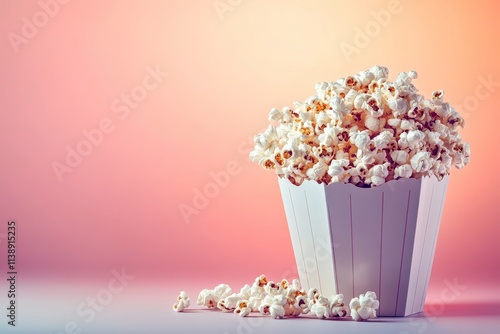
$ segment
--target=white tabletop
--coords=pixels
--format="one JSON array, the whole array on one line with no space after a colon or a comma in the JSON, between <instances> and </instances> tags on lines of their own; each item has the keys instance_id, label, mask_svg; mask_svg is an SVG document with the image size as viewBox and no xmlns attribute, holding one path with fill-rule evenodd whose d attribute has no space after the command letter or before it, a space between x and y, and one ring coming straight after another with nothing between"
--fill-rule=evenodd
<instances>
[{"instance_id":1,"label":"white tabletop","mask_svg":"<svg viewBox=\"0 0 500 334\"><path fill-rule=\"evenodd\" d=\"M114 295L91 316L89 303L107 289L105 284L65 284L59 285L50 283L28 284L20 285L18 304L17 327L12 329L3 319L0 325L1 333L57 334L62 333L94 333L98 334L115 333L181 333L226 334L279 333L390 333L403 334L462 333L466 334L477 333L498 333L500 328L500 301L495 304L476 303L472 301L451 303L444 305L426 305L426 313L404 318L379 318L364 322L355 322L350 319L332 320L320 320L308 315L295 318L276 320L253 313L245 319L231 313L223 313L217 310L203 309L195 303L197 296L191 295L192 306L184 312L178 314L171 309L177 293L172 284L152 285L136 281Z\"/></svg>"}]
</instances>

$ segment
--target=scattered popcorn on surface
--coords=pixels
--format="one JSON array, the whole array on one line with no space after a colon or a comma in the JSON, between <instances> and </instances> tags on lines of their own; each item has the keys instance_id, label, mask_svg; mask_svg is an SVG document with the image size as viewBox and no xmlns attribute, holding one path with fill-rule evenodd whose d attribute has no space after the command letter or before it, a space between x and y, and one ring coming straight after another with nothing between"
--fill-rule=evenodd
<instances>
[{"instance_id":1,"label":"scattered popcorn on surface","mask_svg":"<svg viewBox=\"0 0 500 334\"><path fill-rule=\"evenodd\" d=\"M324 82L316 84L316 94L302 102L294 102L293 108L286 107L281 110L273 108L269 114L269 120L274 123L263 132L254 136L255 146L250 155L251 160L268 169L274 169L279 176L299 186L304 180L313 180L325 184L336 182L351 183L361 187L374 187L391 180L435 175L439 180L450 172L451 167L462 168L469 162L470 148L467 143L463 143L457 129L464 126L464 120L453 107L443 100L444 91L435 91L429 100L418 94L412 80L418 78L415 71L401 72L394 82L388 81L388 68L375 66L368 70L328 83Z\"/></svg>"},{"instance_id":2,"label":"scattered popcorn on surface","mask_svg":"<svg viewBox=\"0 0 500 334\"><path fill-rule=\"evenodd\" d=\"M319 295L312 303L310 308L310 312L320 319L326 319L331 317L331 311L329 306L329 302L327 298L323 296Z\"/></svg>"},{"instance_id":3,"label":"scattered popcorn on surface","mask_svg":"<svg viewBox=\"0 0 500 334\"><path fill-rule=\"evenodd\" d=\"M217 301L221 299L223 299L227 297L232 293L232 289L226 284L221 284L217 286L216 286L213 291L214 291L214 295Z\"/></svg>"},{"instance_id":4,"label":"scattered popcorn on surface","mask_svg":"<svg viewBox=\"0 0 500 334\"><path fill-rule=\"evenodd\" d=\"M285 314L285 311L284 306L286 302L286 296L281 294L280 294L273 297L270 307L270 314L273 319L280 319L284 318Z\"/></svg>"},{"instance_id":5,"label":"scattered popcorn on surface","mask_svg":"<svg viewBox=\"0 0 500 334\"><path fill-rule=\"evenodd\" d=\"M369 290L366 294L362 294L358 297L353 298L350 302L349 306L351 310L351 317L356 321L363 321L367 320L371 318L376 318L376 311L379 306L379 302L375 293Z\"/></svg>"},{"instance_id":6,"label":"scattered popcorn on surface","mask_svg":"<svg viewBox=\"0 0 500 334\"><path fill-rule=\"evenodd\" d=\"M173 306L173 310L177 312L181 312L186 308L190 306L190 299L187 295L185 291L180 291L180 293L178 297L177 296L177 301Z\"/></svg>"},{"instance_id":7,"label":"scattered popcorn on surface","mask_svg":"<svg viewBox=\"0 0 500 334\"><path fill-rule=\"evenodd\" d=\"M247 300L239 300L237 304L235 309L234 312L242 317L245 317L249 315L252 311Z\"/></svg>"},{"instance_id":8,"label":"scattered popcorn on surface","mask_svg":"<svg viewBox=\"0 0 500 334\"><path fill-rule=\"evenodd\" d=\"M285 279L278 281L268 280L265 275L261 275L254 280L251 286L247 284L242 287L238 293L232 293L232 289L227 284L221 284L212 289L204 289L199 293L197 304L212 309L216 308L225 313L234 313L242 317L247 317L253 312L258 312L262 315L277 319L290 318L308 314L320 319L333 319L344 318L349 314L349 310L344 301L344 296L340 294L334 295L329 299L321 294L319 290L315 288L304 291L299 281L295 278L291 283ZM352 299L349 305L351 317L357 321L361 321L376 317L376 310L380 307L375 292L368 292ZM181 291L177 299L177 303L172 306L174 311L181 312L190 305L190 301L185 292Z\"/></svg>"},{"instance_id":9,"label":"scattered popcorn on surface","mask_svg":"<svg viewBox=\"0 0 500 334\"><path fill-rule=\"evenodd\" d=\"M297 307L301 309L301 313L304 314L306 314L310 312L310 310L308 300L306 296L302 295L301 295L297 297L296 302Z\"/></svg>"},{"instance_id":10,"label":"scattered popcorn on surface","mask_svg":"<svg viewBox=\"0 0 500 334\"><path fill-rule=\"evenodd\" d=\"M248 301L249 299L249 305L254 312L260 312L259 308L266 295L264 288L264 287L267 283L267 279L265 275L260 275L260 276L256 278L254 282L248 291L249 296Z\"/></svg>"},{"instance_id":11,"label":"scattered popcorn on surface","mask_svg":"<svg viewBox=\"0 0 500 334\"><path fill-rule=\"evenodd\" d=\"M338 317L342 318L346 317L348 313L348 309L344 302L344 297L342 294L338 294L333 296L330 298L330 305L329 305L331 312L332 317Z\"/></svg>"},{"instance_id":12,"label":"scattered popcorn on surface","mask_svg":"<svg viewBox=\"0 0 500 334\"><path fill-rule=\"evenodd\" d=\"M219 284L221 285L216 286L213 290L205 289L201 291L199 295L197 300L197 304L200 305L205 306L209 308L214 308L219 306L219 302L227 297L231 294L232 290L228 285L224 284Z\"/></svg>"},{"instance_id":13,"label":"scattered popcorn on surface","mask_svg":"<svg viewBox=\"0 0 500 334\"><path fill-rule=\"evenodd\" d=\"M205 306L209 308L215 308L217 304L213 291L214 290L212 290L205 289L200 292L197 300L197 304L200 305Z\"/></svg>"},{"instance_id":14,"label":"scattered popcorn on surface","mask_svg":"<svg viewBox=\"0 0 500 334\"><path fill-rule=\"evenodd\" d=\"M237 305L238 302L244 298L239 294L231 294L231 295L219 300L217 304L217 308L219 309L223 312L232 312L236 309Z\"/></svg>"},{"instance_id":15,"label":"scattered popcorn on surface","mask_svg":"<svg viewBox=\"0 0 500 334\"><path fill-rule=\"evenodd\" d=\"M320 296L319 290L315 288L312 288L308 290L307 295L309 302L309 306L308 304L309 309L312 309L312 307L317 301Z\"/></svg>"},{"instance_id":16,"label":"scattered popcorn on surface","mask_svg":"<svg viewBox=\"0 0 500 334\"><path fill-rule=\"evenodd\" d=\"M249 294L250 286L246 285L241 288L239 293L235 293L225 296L232 291L230 287L226 285L220 285L216 288L220 292L219 296L225 298L219 299L217 304L217 308L224 312L234 312L237 307L238 302L242 300L248 300L250 296Z\"/></svg>"}]
</instances>

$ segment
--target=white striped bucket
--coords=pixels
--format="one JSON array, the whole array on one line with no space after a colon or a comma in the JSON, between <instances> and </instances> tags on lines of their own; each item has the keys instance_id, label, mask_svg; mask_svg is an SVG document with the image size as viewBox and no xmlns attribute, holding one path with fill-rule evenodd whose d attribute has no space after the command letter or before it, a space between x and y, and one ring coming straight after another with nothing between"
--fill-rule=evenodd
<instances>
[{"instance_id":1,"label":"white striped bucket","mask_svg":"<svg viewBox=\"0 0 500 334\"><path fill-rule=\"evenodd\" d=\"M279 179L279 183L300 280L304 288L318 288L326 297L341 292L347 302L353 297L370 290L376 292L381 305L377 316L406 316L423 311L448 182L448 176L439 182L435 177L426 177L419 179L402 179L371 188L360 188L350 184L335 183L327 186L306 180L301 186L292 185L287 179Z\"/></svg>"}]
</instances>

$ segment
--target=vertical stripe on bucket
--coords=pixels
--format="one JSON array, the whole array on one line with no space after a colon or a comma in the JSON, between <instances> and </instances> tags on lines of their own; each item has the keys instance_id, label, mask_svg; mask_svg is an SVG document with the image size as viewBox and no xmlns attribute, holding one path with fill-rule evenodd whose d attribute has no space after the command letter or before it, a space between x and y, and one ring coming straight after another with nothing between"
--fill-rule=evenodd
<instances>
[{"instance_id":1,"label":"vertical stripe on bucket","mask_svg":"<svg viewBox=\"0 0 500 334\"><path fill-rule=\"evenodd\" d=\"M414 291L412 303L412 313L417 313L421 311L416 306L415 302L421 299L417 297L422 293L423 288L421 280L422 272L422 262L427 259L426 253L426 246L429 246L429 241L428 231L430 223L431 215L431 208L433 203L434 193L434 185L432 185L431 195L428 204L427 215L425 226L423 230L422 238L420 239L421 245L421 249L419 262L417 272L415 273L417 276L416 282L414 287ZM426 204L428 203L420 203L422 204Z\"/></svg>"},{"instance_id":2,"label":"vertical stripe on bucket","mask_svg":"<svg viewBox=\"0 0 500 334\"><path fill-rule=\"evenodd\" d=\"M411 190L409 190L408 193L408 199L406 211L406 215L404 231L403 242L401 254L401 258L400 263L398 284L395 307L395 315L400 315L399 311L398 313L399 306L400 292L402 295L403 291L400 291L402 280L403 261L407 232L408 222L408 218L410 203L411 194ZM406 303L406 298L405 301Z\"/></svg>"},{"instance_id":3,"label":"vertical stripe on bucket","mask_svg":"<svg viewBox=\"0 0 500 334\"><path fill-rule=\"evenodd\" d=\"M383 232L384 212L384 192L382 192L382 204L381 217L380 238L380 252L379 257L380 255L379 266L379 287L377 296L378 298L379 302L384 302L384 298L382 295L382 266L383 246ZM378 313L380 313L380 310L378 310Z\"/></svg>"},{"instance_id":4,"label":"vertical stripe on bucket","mask_svg":"<svg viewBox=\"0 0 500 334\"><path fill-rule=\"evenodd\" d=\"M420 281L419 266L420 268L425 244L425 234L427 229L430 211L429 211L433 197L432 190L432 184L428 179L424 177L418 180L421 184L419 197L415 196L416 203L418 207L416 213L410 215L410 217L415 217L414 237L413 238L412 256L408 260L410 263L410 273L408 285L408 298L406 303L405 312L407 314L413 314L418 312L414 311L415 297L418 296L418 292Z\"/></svg>"},{"instance_id":5,"label":"vertical stripe on bucket","mask_svg":"<svg viewBox=\"0 0 500 334\"><path fill-rule=\"evenodd\" d=\"M380 256L381 242L380 238L381 228L382 202L382 196L383 188L374 188L368 189L351 187L351 193L350 200L352 240L353 282L353 295L357 295L371 291L378 293L380 269Z\"/></svg>"},{"instance_id":6,"label":"vertical stripe on bucket","mask_svg":"<svg viewBox=\"0 0 500 334\"><path fill-rule=\"evenodd\" d=\"M325 186L312 182L304 182L305 199L304 204L309 214L310 222L310 228L313 238L313 244L319 281L319 286L316 286L323 294L328 296L337 293L337 288L334 273L334 261L332 249L333 245L331 239L331 230L328 210L325 193Z\"/></svg>"},{"instance_id":7,"label":"vertical stripe on bucket","mask_svg":"<svg viewBox=\"0 0 500 334\"><path fill-rule=\"evenodd\" d=\"M438 236L439 229L446 191L447 180L443 180L440 182L433 180L434 185L433 189L434 193L434 200L431 204L430 213L431 218L430 223L429 230L426 236L426 252L424 260L424 264L421 273L423 276L424 280L421 280L420 299L419 301L417 297L416 313L422 311L424 307L426 294L432 267Z\"/></svg>"},{"instance_id":8,"label":"vertical stripe on bucket","mask_svg":"<svg viewBox=\"0 0 500 334\"><path fill-rule=\"evenodd\" d=\"M354 271L354 243L353 238L354 240L353 233L353 225L352 204L352 196L350 193L349 197L350 211L350 226L351 246L351 259L352 279L352 297L356 296L355 291L355 276L356 278Z\"/></svg>"},{"instance_id":9,"label":"vertical stripe on bucket","mask_svg":"<svg viewBox=\"0 0 500 334\"><path fill-rule=\"evenodd\" d=\"M304 266L301 270L303 271L307 278L308 284L311 287L319 287L319 274L316 265L316 256L314 248L314 239L309 222L310 217L309 216L304 198L304 190L309 189L307 188L313 186L315 181L304 181L301 187L293 189L291 193L298 230L300 234L301 249L303 254ZM314 185L318 186L318 183ZM293 184L292 187L296 187Z\"/></svg>"},{"instance_id":10,"label":"vertical stripe on bucket","mask_svg":"<svg viewBox=\"0 0 500 334\"><path fill-rule=\"evenodd\" d=\"M314 252L313 251L314 256L315 266L315 270L318 274L319 291L323 291L321 283L321 274L319 273L318 258L317 260L318 254L316 247L315 240L315 239L313 231L312 224L307 196L306 190L305 192L304 190L304 195L305 201L308 217L308 223L310 230L312 238L312 244Z\"/></svg>"},{"instance_id":11,"label":"vertical stripe on bucket","mask_svg":"<svg viewBox=\"0 0 500 334\"><path fill-rule=\"evenodd\" d=\"M345 191L346 185L350 190L352 185L337 184L333 184L325 187L325 193L328 212L330 219L330 226L333 244L332 247L334 254L336 281L337 292L344 294L345 299L348 300L353 297L352 292L352 283L354 279L352 275L352 242L350 222L351 221L350 212L350 203L349 192Z\"/></svg>"},{"instance_id":12,"label":"vertical stripe on bucket","mask_svg":"<svg viewBox=\"0 0 500 334\"><path fill-rule=\"evenodd\" d=\"M307 272L305 269L305 262L304 253L302 248L302 244L300 236L300 232L298 227L297 218L295 213L295 209L291 192L291 189L288 189L291 207L292 208L293 218L295 224L296 234L297 241L300 248L301 258L296 260L300 261L301 260L303 267L301 268L297 268L299 273L299 277L300 275L302 281L302 276L305 276L307 285L310 286L307 274ZM297 263L298 267L301 266L299 265L301 264ZM294 247L298 244L296 243L295 242Z\"/></svg>"},{"instance_id":13,"label":"vertical stripe on bucket","mask_svg":"<svg viewBox=\"0 0 500 334\"><path fill-rule=\"evenodd\" d=\"M332 228L333 224L332 219L332 215L331 215L329 210L327 209L328 218L330 233L331 245L331 249L333 260L333 270L335 285L335 294L341 293L339 289L338 277L338 273L336 257L335 250L335 241ZM327 203L327 208L328 206L328 201ZM325 197L326 199L326 195L325 193Z\"/></svg>"}]
</instances>

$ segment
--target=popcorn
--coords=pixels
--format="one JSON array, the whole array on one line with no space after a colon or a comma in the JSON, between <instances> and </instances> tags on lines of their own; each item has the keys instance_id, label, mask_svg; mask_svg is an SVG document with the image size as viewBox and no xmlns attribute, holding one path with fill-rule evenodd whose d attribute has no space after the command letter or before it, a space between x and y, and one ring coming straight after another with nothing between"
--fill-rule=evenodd
<instances>
[{"instance_id":1,"label":"popcorn","mask_svg":"<svg viewBox=\"0 0 500 334\"><path fill-rule=\"evenodd\" d=\"M259 310L259 308L264 299L266 294L265 293L264 287L267 283L267 279L265 275L260 275L260 276L256 278L254 282L247 292L249 296L248 301L249 301L249 305L253 311L255 311Z\"/></svg>"},{"instance_id":2,"label":"popcorn","mask_svg":"<svg viewBox=\"0 0 500 334\"><path fill-rule=\"evenodd\" d=\"M458 133L458 127L463 127L464 121L454 108L444 101L444 91L437 90L428 100L419 94L411 81L418 77L415 71L399 73L395 81L389 81L387 67L375 66L368 70L331 82L323 82L315 85L316 93L302 102L294 102L293 108L285 107L281 110L274 108L269 112L269 120L274 123L263 132L254 137L255 146L250 155L250 159L266 169L272 169L282 178L286 178L298 186L305 180L311 180L328 185L334 182L351 183L361 187L374 187L398 178L417 178L434 175L439 179L450 173L451 167L462 168L470 162L470 146L464 143Z\"/></svg>"},{"instance_id":3,"label":"popcorn","mask_svg":"<svg viewBox=\"0 0 500 334\"><path fill-rule=\"evenodd\" d=\"M234 313L242 317L246 317L253 311L257 311L274 319L282 319L286 317L296 317L310 312L320 319L337 318L343 318L347 316L348 310L342 294L334 295L329 299L322 295L318 289L314 288L304 291L299 281L295 279L290 282L283 278L278 284L270 280L264 275L260 275L254 281L252 285L244 285L238 293L231 293L232 289L226 284L217 285L213 290L204 289L199 293L197 304L213 308L217 308L226 313ZM380 307L375 292L369 291L351 300L350 305L352 318L357 321L365 320L376 317L376 310ZM172 309L177 312L181 312L190 305L190 301L185 292L181 291ZM255 306L251 305L250 297L255 299Z\"/></svg>"},{"instance_id":4,"label":"popcorn","mask_svg":"<svg viewBox=\"0 0 500 334\"><path fill-rule=\"evenodd\" d=\"M375 77L373 73L368 70L369 71L363 71L358 74L357 77L360 82L360 83L362 86L366 86L371 82L373 81Z\"/></svg>"},{"instance_id":5,"label":"popcorn","mask_svg":"<svg viewBox=\"0 0 500 334\"><path fill-rule=\"evenodd\" d=\"M417 144L425 138L425 134L421 131L417 130L412 130L408 132L407 137L408 145L411 149L412 148L416 147Z\"/></svg>"},{"instance_id":6,"label":"popcorn","mask_svg":"<svg viewBox=\"0 0 500 334\"><path fill-rule=\"evenodd\" d=\"M311 303L313 303L317 301L317 300L320 296L319 290L315 288L312 288L308 290L307 295Z\"/></svg>"},{"instance_id":7,"label":"popcorn","mask_svg":"<svg viewBox=\"0 0 500 334\"><path fill-rule=\"evenodd\" d=\"M406 164L404 165L398 166L394 171L394 176L396 179L401 178L410 178L412 175L413 171L412 167L408 164Z\"/></svg>"},{"instance_id":8,"label":"popcorn","mask_svg":"<svg viewBox=\"0 0 500 334\"><path fill-rule=\"evenodd\" d=\"M352 134L351 137L351 142L353 141L357 148L367 150L370 143L370 137L368 131L364 131L362 132L357 132Z\"/></svg>"},{"instance_id":9,"label":"popcorn","mask_svg":"<svg viewBox=\"0 0 500 334\"><path fill-rule=\"evenodd\" d=\"M300 283L298 280L294 279L290 285L288 282L288 286L284 292L286 296L286 302L284 306L286 316L291 316L295 317L309 312L308 305L308 300L305 291L302 291ZM282 280L282 286L286 285Z\"/></svg>"},{"instance_id":10,"label":"popcorn","mask_svg":"<svg viewBox=\"0 0 500 334\"><path fill-rule=\"evenodd\" d=\"M320 158L317 163L307 170L306 175L311 179L321 179L324 174L326 173L329 168L329 167L324 158Z\"/></svg>"},{"instance_id":11,"label":"popcorn","mask_svg":"<svg viewBox=\"0 0 500 334\"><path fill-rule=\"evenodd\" d=\"M330 300L329 306L331 313L331 317L338 317L342 318L346 317L348 313L348 309L344 302L344 297L341 293L336 295L332 296Z\"/></svg>"},{"instance_id":12,"label":"popcorn","mask_svg":"<svg viewBox=\"0 0 500 334\"><path fill-rule=\"evenodd\" d=\"M425 151L421 152L417 152L410 160L410 163L413 170L418 173L427 171L430 167L431 166L430 161L430 153Z\"/></svg>"},{"instance_id":13,"label":"popcorn","mask_svg":"<svg viewBox=\"0 0 500 334\"><path fill-rule=\"evenodd\" d=\"M250 296L251 285L245 284L240 290L239 294L242 298L243 299L248 299Z\"/></svg>"},{"instance_id":14,"label":"popcorn","mask_svg":"<svg viewBox=\"0 0 500 334\"><path fill-rule=\"evenodd\" d=\"M297 299L298 297L294 291L289 291L286 296L286 303L284 304L285 316L289 316L296 317L303 313L303 309L299 304L298 306Z\"/></svg>"},{"instance_id":15,"label":"popcorn","mask_svg":"<svg viewBox=\"0 0 500 334\"><path fill-rule=\"evenodd\" d=\"M388 75L388 70L386 67L378 66L374 66L368 70L372 73L373 73L374 77L374 81L381 79L386 79Z\"/></svg>"},{"instance_id":16,"label":"popcorn","mask_svg":"<svg viewBox=\"0 0 500 334\"><path fill-rule=\"evenodd\" d=\"M350 302L349 306L351 310L351 317L356 321L364 321L376 317L376 311L379 307L379 303L375 293L369 290L366 294L362 294L358 297L353 298Z\"/></svg>"},{"instance_id":17,"label":"popcorn","mask_svg":"<svg viewBox=\"0 0 500 334\"><path fill-rule=\"evenodd\" d=\"M265 289L263 288L267 283L268 281L265 275L259 275L255 280L252 286L252 288L260 288Z\"/></svg>"},{"instance_id":18,"label":"popcorn","mask_svg":"<svg viewBox=\"0 0 500 334\"><path fill-rule=\"evenodd\" d=\"M248 300L250 297L250 285L245 284L238 293L234 293L226 297L219 300L217 304L217 308L223 312L233 312L238 307L238 303L242 300L246 300L248 305ZM226 285L224 294L228 294L226 293L232 290Z\"/></svg>"},{"instance_id":19,"label":"popcorn","mask_svg":"<svg viewBox=\"0 0 500 334\"><path fill-rule=\"evenodd\" d=\"M262 303L265 297L264 293L260 294L255 294L250 296L249 301L249 305L253 312L254 311L260 311L260 306Z\"/></svg>"},{"instance_id":20,"label":"popcorn","mask_svg":"<svg viewBox=\"0 0 500 334\"><path fill-rule=\"evenodd\" d=\"M228 285L224 284L220 284L213 289L215 290L204 289L200 292L197 300L197 304L211 308L219 307L223 307L224 301L220 305L218 301L222 300L230 295L232 291Z\"/></svg>"},{"instance_id":21,"label":"popcorn","mask_svg":"<svg viewBox=\"0 0 500 334\"><path fill-rule=\"evenodd\" d=\"M197 304L200 305L205 306L209 308L215 308L217 304L218 301L215 300L215 296L213 290L203 289L199 294L197 301Z\"/></svg>"},{"instance_id":22,"label":"popcorn","mask_svg":"<svg viewBox=\"0 0 500 334\"><path fill-rule=\"evenodd\" d=\"M396 151L392 151L390 155L393 161L400 165L403 165L407 163L409 155L407 151L403 150L394 150Z\"/></svg>"},{"instance_id":23,"label":"popcorn","mask_svg":"<svg viewBox=\"0 0 500 334\"><path fill-rule=\"evenodd\" d=\"M290 283L286 279L282 279L280 283L279 284L282 290L282 291L286 293L286 291L288 291L290 287Z\"/></svg>"},{"instance_id":24,"label":"popcorn","mask_svg":"<svg viewBox=\"0 0 500 334\"><path fill-rule=\"evenodd\" d=\"M270 296L273 297L278 295L282 295L284 290L281 284L277 284L272 281L268 281L264 287L264 291Z\"/></svg>"},{"instance_id":25,"label":"popcorn","mask_svg":"<svg viewBox=\"0 0 500 334\"><path fill-rule=\"evenodd\" d=\"M233 312L236 308L239 301L243 299L241 295L239 294L231 294L231 295L219 300L217 304L217 308L219 309L223 312Z\"/></svg>"},{"instance_id":26,"label":"popcorn","mask_svg":"<svg viewBox=\"0 0 500 334\"><path fill-rule=\"evenodd\" d=\"M298 291L302 290L302 287L299 280L297 279L293 279L292 281L291 288L296 290Z\"/></svg>"},{"instance_id":27,"label":"popcorn","mask_svg":"<svg viewBox=\"0 0 500 334\"><path fill-rule=\"evenodd\" d=\"M386 164L381 164L373 166L370 170L369 173L370 177L371 176L368 182L376 186L385 183L385 179L388 175L389 174L388 169L389 163L384 163Z\"/></svg>"},{"instance_id":28,"label":"popcorn","mask_svg":"<svg viewBox=\"0 0 500 334\"><path fill-rule=\"evenodd\" d=\"M278 121L282 120L283 116L283 113L277 109L276 108L272 108L269 114L269 118L268 116L269 121Z\"/></svg>"},{"instance_id":29,"label":"popcorn","mask_svg":"<svg viewBox=\"0 0 500 334\"><path fill-rule=\"evenodd\" d=\"M374 137L372 141L375 148L376 149L385 149L391 142L393 138L393 134L390 130L386 130L381 132L381 133Z\"/></svg>"},{"instance_id":30,"label":"popcorn","mask_svg":"<svg viewBox=\"0 0 500 334\"><path fill-rule=\"evenodd\" d=\"M177 299L177 301L173 306L173 310L177 312L181 312L186 308L190 306L190 299L187 295L185 291L180 291L180 293Z\"/></svg>"},{"instance_id":31,"label":"popcorn","mask_svg":"<svg viewBox=\"0 0 500 334\"><path fill-rule=\"evenodd\" d=\"M220 284L214 288L214 294L217 301L221 299L225 298L231 294L232 290L227 284Z\"/></svg>"},{"instance_id":32,"label":"popcorn","mask_svg":"<svg viewBox=\"0 0 500 334\"><path fill-rule=\"evenodd\" d=\"M258 307L258 311L263 315L270 315L270 308L272 304L272 299L270 298L264 298L264 299L260 304Z\"/></svg>"},{"instance_id":33,"label":"popcorn","mask_svg":"<svg viewBox=\"0 0 500 334\"><path fill-rule=\"evenodd\" d=\"M308 300L306 296L301 295L297 297L296 302L297 307L301 309L301 313L304 314L306 314L310 312L309 304Z\"/></svg>"},{"instance_id":34,"label":"popcorn","mask_svg":"<svg viewBox=\"0 0 500 334\"><path fill-rule=\"evenodd\" d=\"M272 302L269 309L271 317L274 319L281 319L285 316L285 311L284 306L286 302L286 296L285 296L281 294L273 297Z\"/></svg>"},{"instance_id":35,"label":"popcorn","mask_svg":"<svg viewBox=\"0 0 500 334\"><path fill-rule=\"evenodd\" d=\"M239 300L237 304L235 309L234 312L242 317L246 317L247 316L250 314L252 310L250 306L249 305L247 300Z\"/></svg>"},{"instance_id":36,"label":"popcorn","mask_svg":"<svg viewBox=\"0 0 500 334\"><path fill-rule=\"evenodd\" d=\"M387 98L387 103L388 107L392 110L393 114L396 116L404 115L406 112L408 108L408 104L407 104L406 100L398 96L394 97L392 97L388 99Z\"/></svg>"},{"instance_id":37,"label":"popcorn","mask_svg":"<svg viewBox=\"0 0 500 334\"><path fill-rule=\"evenodd\" d=\"M312 304L310 311L312 314L316 315L317 318L324 319L330 318L332 315L328 300L326 297L319 295L315 301Z\"/></svg>"}]
</instances>

